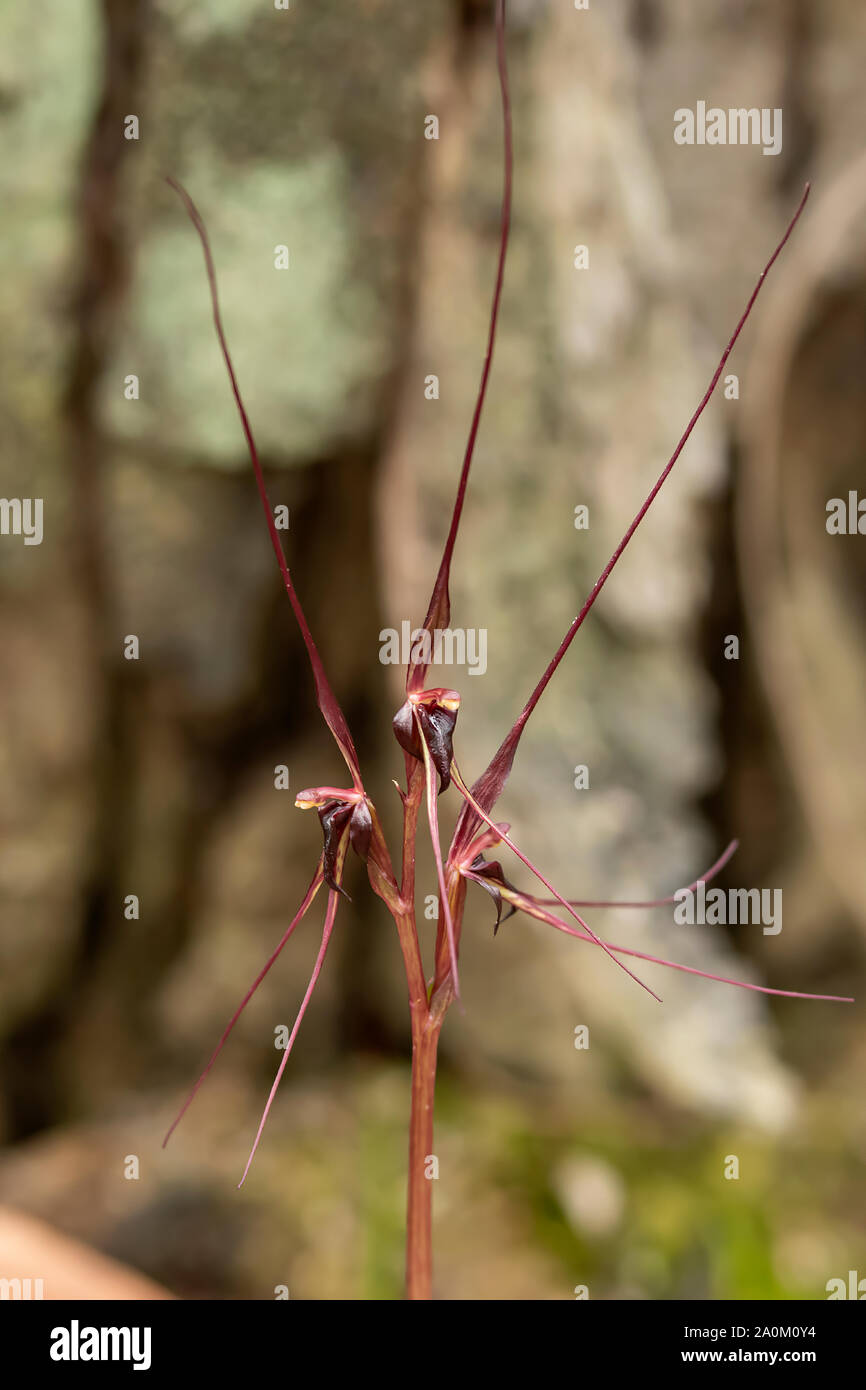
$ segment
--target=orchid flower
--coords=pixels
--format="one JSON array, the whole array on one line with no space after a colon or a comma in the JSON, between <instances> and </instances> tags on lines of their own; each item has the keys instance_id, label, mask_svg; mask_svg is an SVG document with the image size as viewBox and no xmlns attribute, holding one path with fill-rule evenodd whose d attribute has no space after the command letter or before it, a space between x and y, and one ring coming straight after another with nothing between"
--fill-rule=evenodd
<instances>
[{"instance_id":1,"label":"orchid flower","mask_svg":"<svg viewBox=\"0 0 866 1390\"><path fill-rule=\"evenodd\" d=\"M306 648L314 680L318 706L352 776L351 789L323 786L302 791L294 803L300 809L317 809L323 833L323 849L312 880L297 913L230 1020L216 1048L165 1137L164 1146L203 1083L242 1012L314 900L323 881L330 890L320 951L262 1118L241 1182L245 1180L299 1027L319 976L334 926L339 897L348 896L340 884L348 846L367 864L372 887L385 901L397 899L397 888L388 852L375 808L365 791L354 743L343 713L330 684L296 592L276 524L252 430L240 390L222 322L214 262L205 225L191 197L178 182L166 180L179 196L198 234L203 250L216 332L245 437L274 552Z\"/></svg>"},{"instance_id":2,"label":"orchid flower","mask_svg":"<svg viewBox=\"0 0 866 1390\"><path fill-rule=\"evenodd\" d=\"M504 165L499 247L485 356L448 531L422 629L416 632L406 673L405 701L393 719L393 731L404 755L406 788L397 787L403 808L402 871L397 879L376 810L365 790L352 736L326 675L292 579L274 519L258 454L227 344L220 313L214 264L204 224L189 194L171 178L202 244L218 343L224 359L277 561L308 655L320 711L349 770L352 787L317 786L299 794L296 807L317 810L323 834L323 849L300 907L240 1003L166 1137L166 1142L213 1066L244 1009L325 884L329 891L321 941L312 974L264 1110L241 1181L247 1176L296 1037L322 969L340 901L345 860L350 849L366 863L370 882L394 919L406 969L412 1037L407 1234L407 1292L412 1299L432 1297L431 1186L423 1168L432 1146L434 1086L439 1035L447 1009L459 994L458 961L467 885L476 884L492 898L496 909L495 935L502 921L518 911L599 949L656 999L660 999L620 958L626 956L761 993L837 1001L838 996L808 995L722 977L603 940L578 913L576 908L655 907L674 901L673 897L640 902L583 901L562 895L513 840L508 822L493 820L494 809L504 791L524 729L579 630L678 459L712 395L767 276L794 229L809 195L809 186L757 282L702 397L672 453L487 767L469 784L454 756L454 736L460 708L459 691L427 685L434 632L449 626L451 570L493 359L510 230L513 176L513 141L505 36L505 0L495 0L496 55L504 126ZM415 911L415 852L422 801L426 809L439 889L439 912L431 972L425 970ZM490 850L509 850L539 881L551 897L538 897L514 886ZM446 855L442 855L437 798L453 787L463 801ZM737 847L734 840L704 876L704 882L722 870Z\"/></svg>"}]
</instances>

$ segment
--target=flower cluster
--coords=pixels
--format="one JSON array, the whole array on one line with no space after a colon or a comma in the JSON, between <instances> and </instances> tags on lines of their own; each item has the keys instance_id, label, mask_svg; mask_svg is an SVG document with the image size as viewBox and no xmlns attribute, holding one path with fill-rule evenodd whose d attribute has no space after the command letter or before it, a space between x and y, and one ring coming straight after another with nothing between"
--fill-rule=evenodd
<instances>
[{"instance_id":1,"label":"flower cluster","mask_svg":"<svg viewBox=\"0 0 866 1390\"><path fill-rule=\"evenodd\" d=\"M561 895L511 838L508 824L492 817L506 785L524 728L619 559L671 471L712 394L767 275L791 233L805 205L809 187L757 283L704 394L674 450L488 766L470 785L463 777L453 749L461 697L456 690L427 687L429 643L414 644L407 672L405 701L393 719L393 731L405 758L406 788L399 788L404 814L402 875L396 875L375 807L365 789L352 736L324 670L296 592L274 520L250 423L245 411L222 324L213 259L203 221L185 189L169 179L184 204L202 243L217 335L233 391L277 561L308 653L318 705L349 771L352 784L348 789L327 785L303 791L296 799L298 808L318 811L324 845L300 908L234 1014L165 1140L190 1104L242 1012L324 884L329 894L316 963L265 1107L241 1183L248 1172L296 1036L321 971L336 919L346 856L350 849L366 864L371 885L394 917L406 964L413 1028L413 1055L425 1056L425 1045L459 991L458 962L466 886L474 883L491 897L496 908L495 934L503 921L519 911L579 940L595 943L645 989L658 998L620 959L626 955L720 981L720 977L601 940L577 911L577 907L658 906L673 898L646 903L586 903ZM429 634L449 626L451 568L493 356L510 226L513 164L511 118L505 47L504 0L496 0L497 59L504 117L504 180L499 251L486 354L448 532L422 632ZM438 876L440 908L432 974L424 972L414 909L414 858L420 803L424 801ZM453 786L463 803L447 853L441 852L437 798ZM495 853L509 851L543 886L549 896L540 898L513 885ZM721 870L737 847L733 841L704 877L705 881ZM795 994L743 981L725 980L728 984L772 994Z\"/></svg>"}]
</instances>

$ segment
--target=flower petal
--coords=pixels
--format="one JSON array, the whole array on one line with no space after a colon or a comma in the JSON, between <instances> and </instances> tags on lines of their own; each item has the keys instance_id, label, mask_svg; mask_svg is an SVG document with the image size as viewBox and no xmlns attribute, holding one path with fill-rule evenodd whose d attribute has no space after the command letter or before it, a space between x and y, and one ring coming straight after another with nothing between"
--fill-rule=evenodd
<instances>
[{"instance_id":1,"label":"flower petal","mask_svg":"<svg viewBox=\"0 0 866 1390\"><path fill-rule=\"evenodd\" d=\"M250 987L232 1016L207 1064L192 1088L180 1110L163 1139L162 1147L165 1147L172 1134L192 1102L211 1069L245 1007L271 968L298 924L303 918L313 901L323 880L323 865L321 857L314 875L298 911L281 938L278 944Z\"/></svg>"},{"instance_id":2,"label":"flower petal","mask_svg":"<svg viewBox=\"0 0 866 1390\"><path fill-rule=\"evenodd\" d=\"M176 180L168 177L167 182L180 197L198 235L203 249L216 331L246 440L273 548L307 651L314 679L318 706L337 743L351 773L354 785L358 790L363 787L356 751L344 715L329 683L320 657L295 590L275 521L250 423L243 402L224 331L219 304L215 266L205 225L191 197Z\"/></svg>"},{"instance_id":3,"label":"flower petal","mask_svg":"<svg viewBox=\"0 0 866 1390\"><path fill-rule=\"evenodd\" d=\"M747 320L765 279L791 234L804 208L810 189L808 183L798 207L760 276L704 394L671 456L593 587L582 608L573 621L517 719L488 766L474 784L472 790L475 801L487 813L492 811L506 784L523 730L543 693L610 575L676 462L713 393L729 356ZM460 815L452 845L452 853L461 858L480 824L480 818L467 803Z\"/></svg>"}]
</instances>

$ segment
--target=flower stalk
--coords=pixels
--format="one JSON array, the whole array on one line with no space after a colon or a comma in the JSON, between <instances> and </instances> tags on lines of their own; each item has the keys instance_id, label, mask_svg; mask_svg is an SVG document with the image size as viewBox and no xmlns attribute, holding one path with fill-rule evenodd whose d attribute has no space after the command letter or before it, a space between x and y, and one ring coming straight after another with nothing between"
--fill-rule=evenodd
<instances>
[{"instance_id":1,"label":"flower stalk","mask_svg":"<svg viewBox=\"0 0 866 1390\"><path fill-rule=\"evenodd\" d=\"M435 1089L438 1047L444 1012L435 1017L426 1007L412 1014L412 1049L407 1206L406 1272L406 1293L410 1302L432 1299L432 1203L433 1183L428 1165L434 1157L433 1145Z\"/></svg>"}]
</instances>

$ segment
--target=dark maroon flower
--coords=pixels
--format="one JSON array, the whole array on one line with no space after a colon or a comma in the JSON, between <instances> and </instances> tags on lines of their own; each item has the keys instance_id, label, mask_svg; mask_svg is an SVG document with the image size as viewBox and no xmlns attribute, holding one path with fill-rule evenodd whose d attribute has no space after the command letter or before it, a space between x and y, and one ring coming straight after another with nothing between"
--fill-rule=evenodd
<instances>
[{"instance_id":1,"label":"dark maroon flower","mask_svg":"<svg viewBox=\"0 0 866 1390\"><path fill-rule=\"evenodd\" d=\"M423 743L427 747L430 757L439 776L439 794L445 791L450 784L453 753L453 734L459 710L460 696L458 692L448 689L437 688L411 694L394 717L393 726L398 743L411 756L420 761L424 760Z\"/></svg>"}]
</instances>

